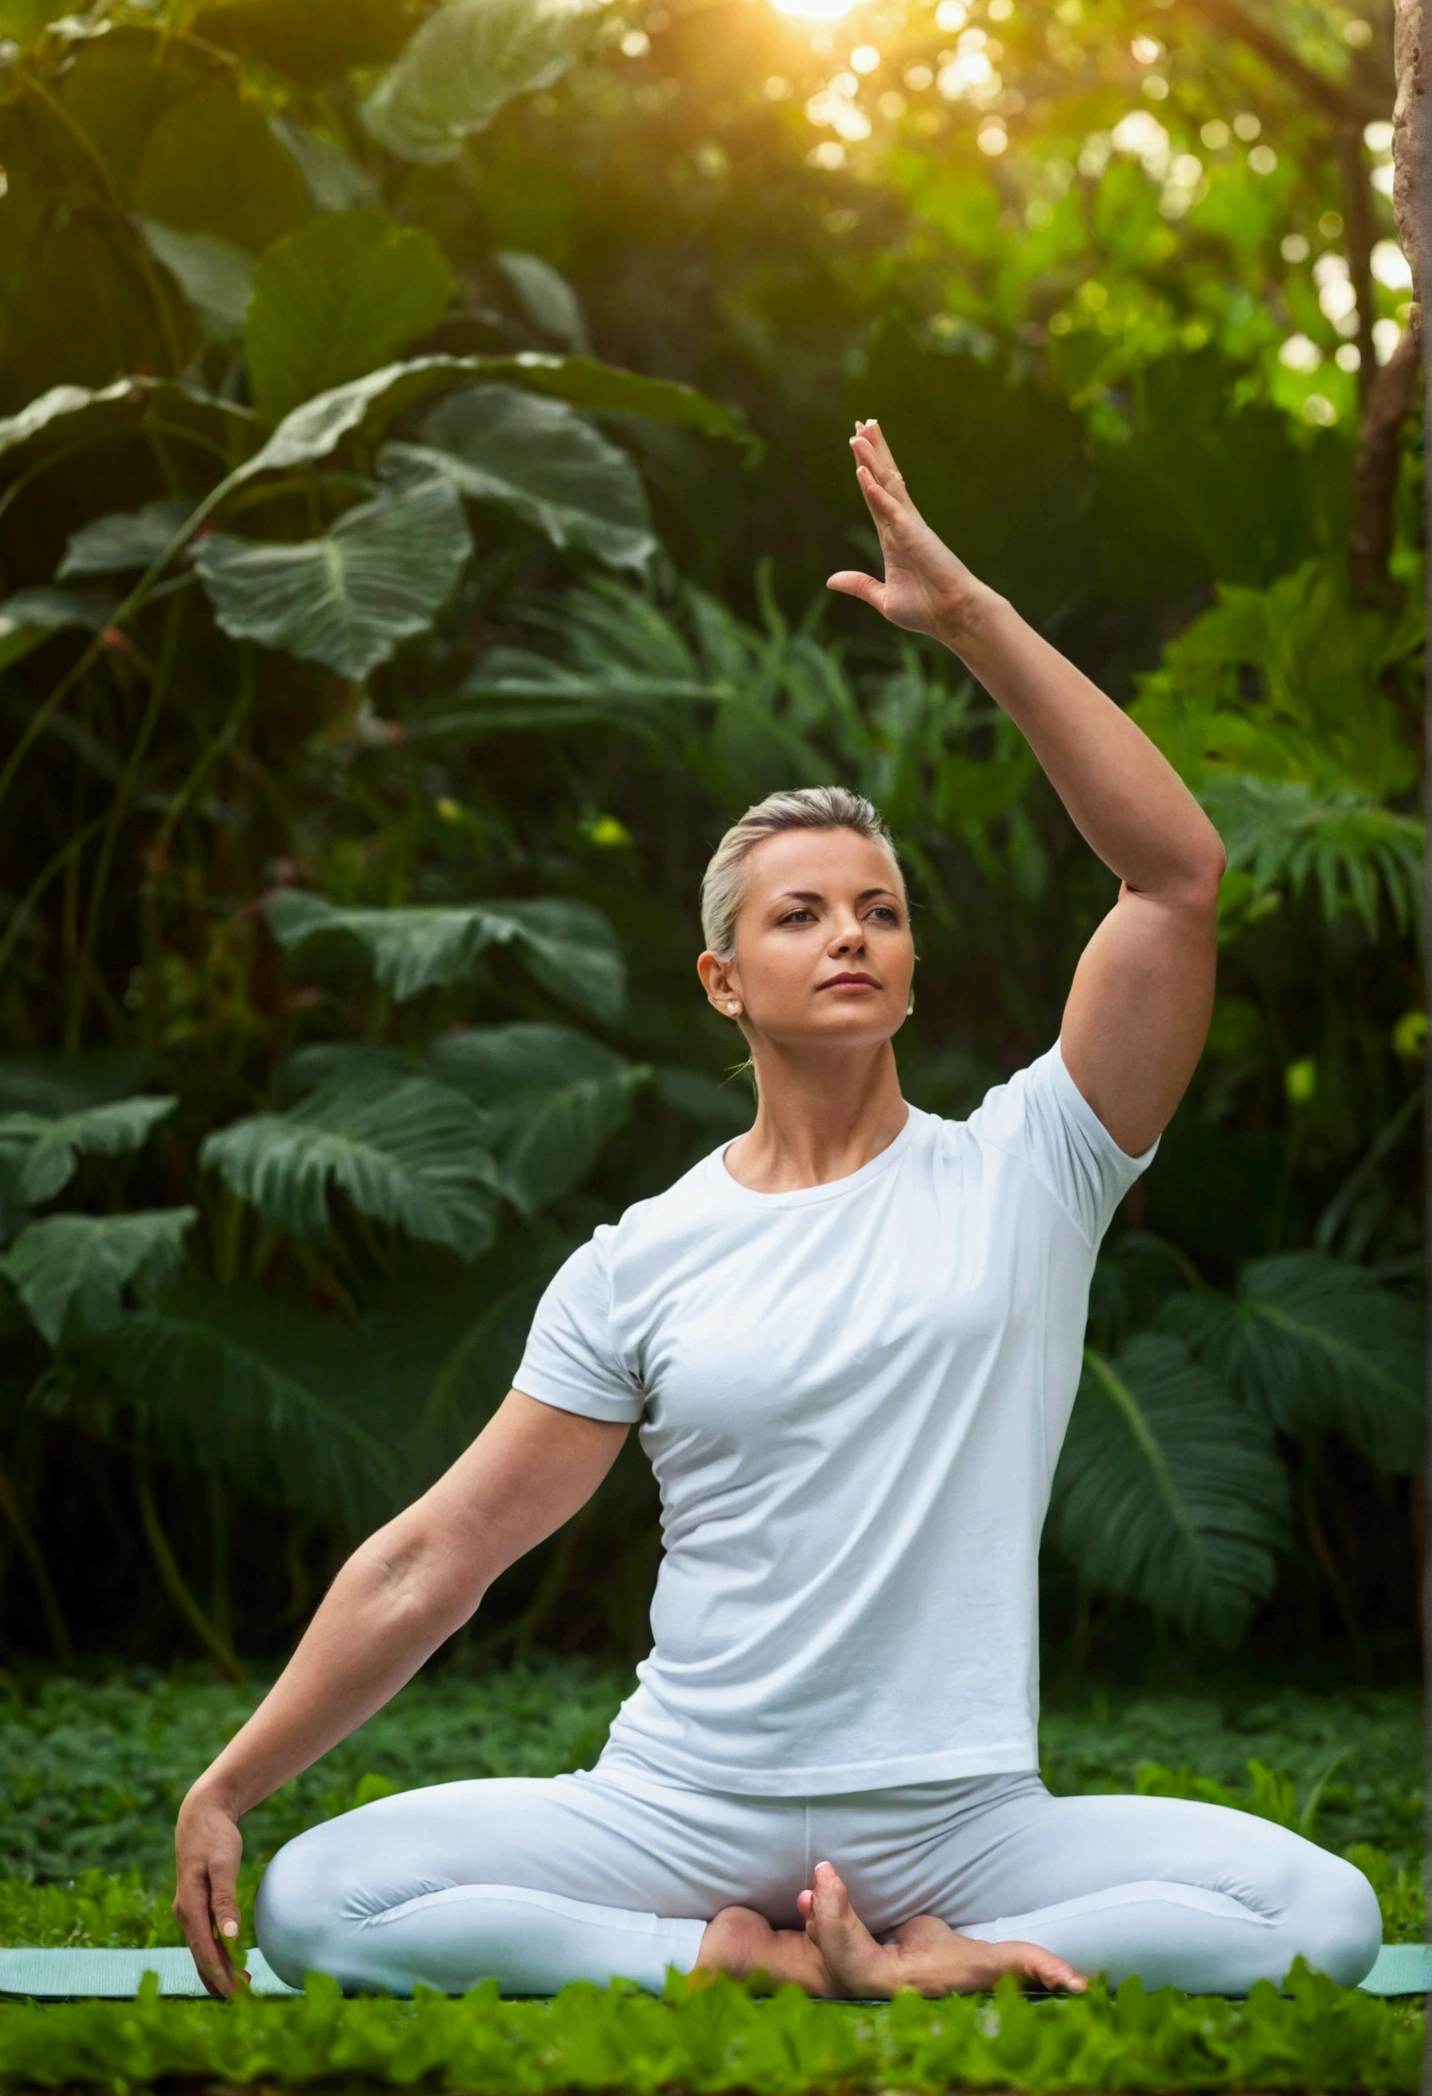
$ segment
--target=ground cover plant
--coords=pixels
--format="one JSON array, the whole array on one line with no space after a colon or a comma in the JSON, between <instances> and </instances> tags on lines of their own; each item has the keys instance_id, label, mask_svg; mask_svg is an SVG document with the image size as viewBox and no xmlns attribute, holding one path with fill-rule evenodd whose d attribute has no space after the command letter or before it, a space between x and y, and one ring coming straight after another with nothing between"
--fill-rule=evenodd
<instances>
[{"instance_id":1,"label":"ground cover plant","mask_svg":"<svg viewBox=\"0 0 1432 2096\"><path fill-rule=\"evenodd\" d=\"M927 2003L908 1993L882 2009L815 2003L791 1987L764 2001L727 1980L697 1991L675 1983L663 2002L622 1989L571 1985L550 2005L502 2002L490 1983L455 2001L429 1994L412 2003L343 2001L332 1982L312 1981L302 2002L249 2001L226 2007L188 2002L85 2003L34 2009L0 2006L0 2080L10 2086L97 2086L122 2096L144 2086L340 2083L345 2089L432 2084L498 2096L537 2096L568 2089L754 2091L763 2096L802 2096L813 2090L944 2089L953 2085L1045 2091L1112 2089L1290 2089L1411 2091L1419 2084L1421 2016L1336 1987L1304 1971L1293 1977L1288 2000L1263 1982L1244 2004L1183 1998L1170 1989L1148 1997L1134 1980L1111 2000L1102 1988L1078 2000L1030 2002L1007 1982L991 1996Z\"/></svg>"}]
</instances>

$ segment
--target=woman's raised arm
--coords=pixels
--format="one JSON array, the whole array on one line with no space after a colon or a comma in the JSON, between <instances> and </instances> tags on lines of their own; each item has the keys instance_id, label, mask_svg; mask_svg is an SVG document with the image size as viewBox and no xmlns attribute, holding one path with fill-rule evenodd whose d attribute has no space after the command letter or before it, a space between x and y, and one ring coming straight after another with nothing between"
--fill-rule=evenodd
<instances>
[{"instance_id":1,"label":"woman's raised arm","mask_svg":"<svg viewBox=\"0 0 1432 2096\"><path fill-rule=\"evenodd\" d=\"M227 1996L241 1983L227 1943L240 1933L236 1881L242 1846L237 1819L354 1730L403 1686L437 1647L469 1618L496 1576L575 1514L594 1492L620 1452L628 1427L562 1411L513 1390L463 1456L419 1499L367 1539L343 1565L285 1669L256 1711L189 1790L176 1825L177 1887L174 1908L208 1991Z\"/></svg>"},{"instance_id":2,"label":"woman's raised arm","mask_svg":"<svg viewBox=\"0 0 1432 2096\"><path fill-rule=\"evenodd\" d=\"M919 515L876 423L866 421L851 440L859 481L878 531L886 571L883 580L849 570L830 577L830 587L868 602L896 625L932 635L956 653L1022 731L1084 839L1122 882L1117 904L1099 926L1079 962L1064 1013L1060 1044L1072 1078L1117 1143L1128 1153L1143 1152L1168 1122L1192 1074L1205 1039L1213 998L1217 899L1225 856L1217 832L1169 764L1128 716L956 558Z\"/></svg>"}]
</instances>

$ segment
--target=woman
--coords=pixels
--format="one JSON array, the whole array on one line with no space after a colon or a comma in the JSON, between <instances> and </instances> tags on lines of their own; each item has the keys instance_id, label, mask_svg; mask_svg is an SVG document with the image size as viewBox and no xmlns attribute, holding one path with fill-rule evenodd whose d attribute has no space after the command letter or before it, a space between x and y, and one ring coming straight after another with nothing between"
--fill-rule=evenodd
<instances>
[{"instance_id":1,"label":"woman","mask_svg":"<svg viewBox=\"0 0 1432 2096\"><path fill-rule=\"evenodd\" d=\"M1050 1798L1037 1777L1037 1550L1050 1482L1075 1392L1090 1275L1099 1239L1177 1104L1202 1049L1213 989L1220 840L1171 769L1129 719L965 569L922 521L875 423L852 439L858 480L880 535L885 579L842 572L830 584L953 649L1021 728L1083 836L1122 883L1077 967L1057 1044L956 1124L906 1106L891 1045L910 1003L914 955L902 875L875 810L839 788L771 796L726 835L703 882L703 988L748 1040L760 1096L753 1129L577 1251L545 1293L512 1393L452 1470L349 1558L268 1698L194 1786L179 1813L177 1913L210 1992L232 1993L240 1816L376 1711L471 1614L492 1581L590 1498L635 1423L662 1487L665 1552L653 1606L654 1648L594 1770L542 1780L461 1781L388 1798L307 1831L277 1854L258 1894L257 1936L273 1967L292 1982L319 1968L354 1989L461 1988L489 1974L515 1994L621 1974L660 1989L667 1967L765 1971L821 1995L982 1989L1006 1972L1077 1991L1091 1972L1238 1994L1303 1957L1348 1984L1369 1970L1380 1941L1379 1907L1360 1872L1280 1827L1218 1807L1144 1797Z\"/></svg>"}]
</instances>

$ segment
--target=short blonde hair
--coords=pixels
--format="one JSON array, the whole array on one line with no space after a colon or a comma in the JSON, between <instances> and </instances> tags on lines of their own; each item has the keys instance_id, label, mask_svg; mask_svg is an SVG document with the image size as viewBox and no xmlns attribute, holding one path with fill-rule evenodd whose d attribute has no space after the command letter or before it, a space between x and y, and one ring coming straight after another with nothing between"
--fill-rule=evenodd
<instances>
[{"instance_id":1,"label":"short blonde hair","mask_svg":"<svg viewBox=\"0 0 1432 2096\"><path fill-rule=\"evenodd\" d=\"M846 829L885 846L899 868L894 842L881 815L867 798L843 786L825 786L774 792L752 806L723 836L704 873L701 889L701 919L706 948L721 961L734 955L736 921L744 898L743 866L756 846L770 836L787 831Z\"/></svg>"}]
</instances>

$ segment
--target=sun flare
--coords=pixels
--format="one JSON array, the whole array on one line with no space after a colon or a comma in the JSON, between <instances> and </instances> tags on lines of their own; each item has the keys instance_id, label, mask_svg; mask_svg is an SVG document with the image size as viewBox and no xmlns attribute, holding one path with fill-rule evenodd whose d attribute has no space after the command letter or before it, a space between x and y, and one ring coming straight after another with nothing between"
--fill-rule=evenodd
<instances>
[{"instance_id":1,"label":"sun flare","mask_svg":"<svg viewBox=\"0 0 1432 2096\"><path fill-rule=\"evenodd\" d=\"M777 11L788 16L810 21L829 22L844 18L856 4L856 0L772 0Z\"/></svg>"}]
</instances>

